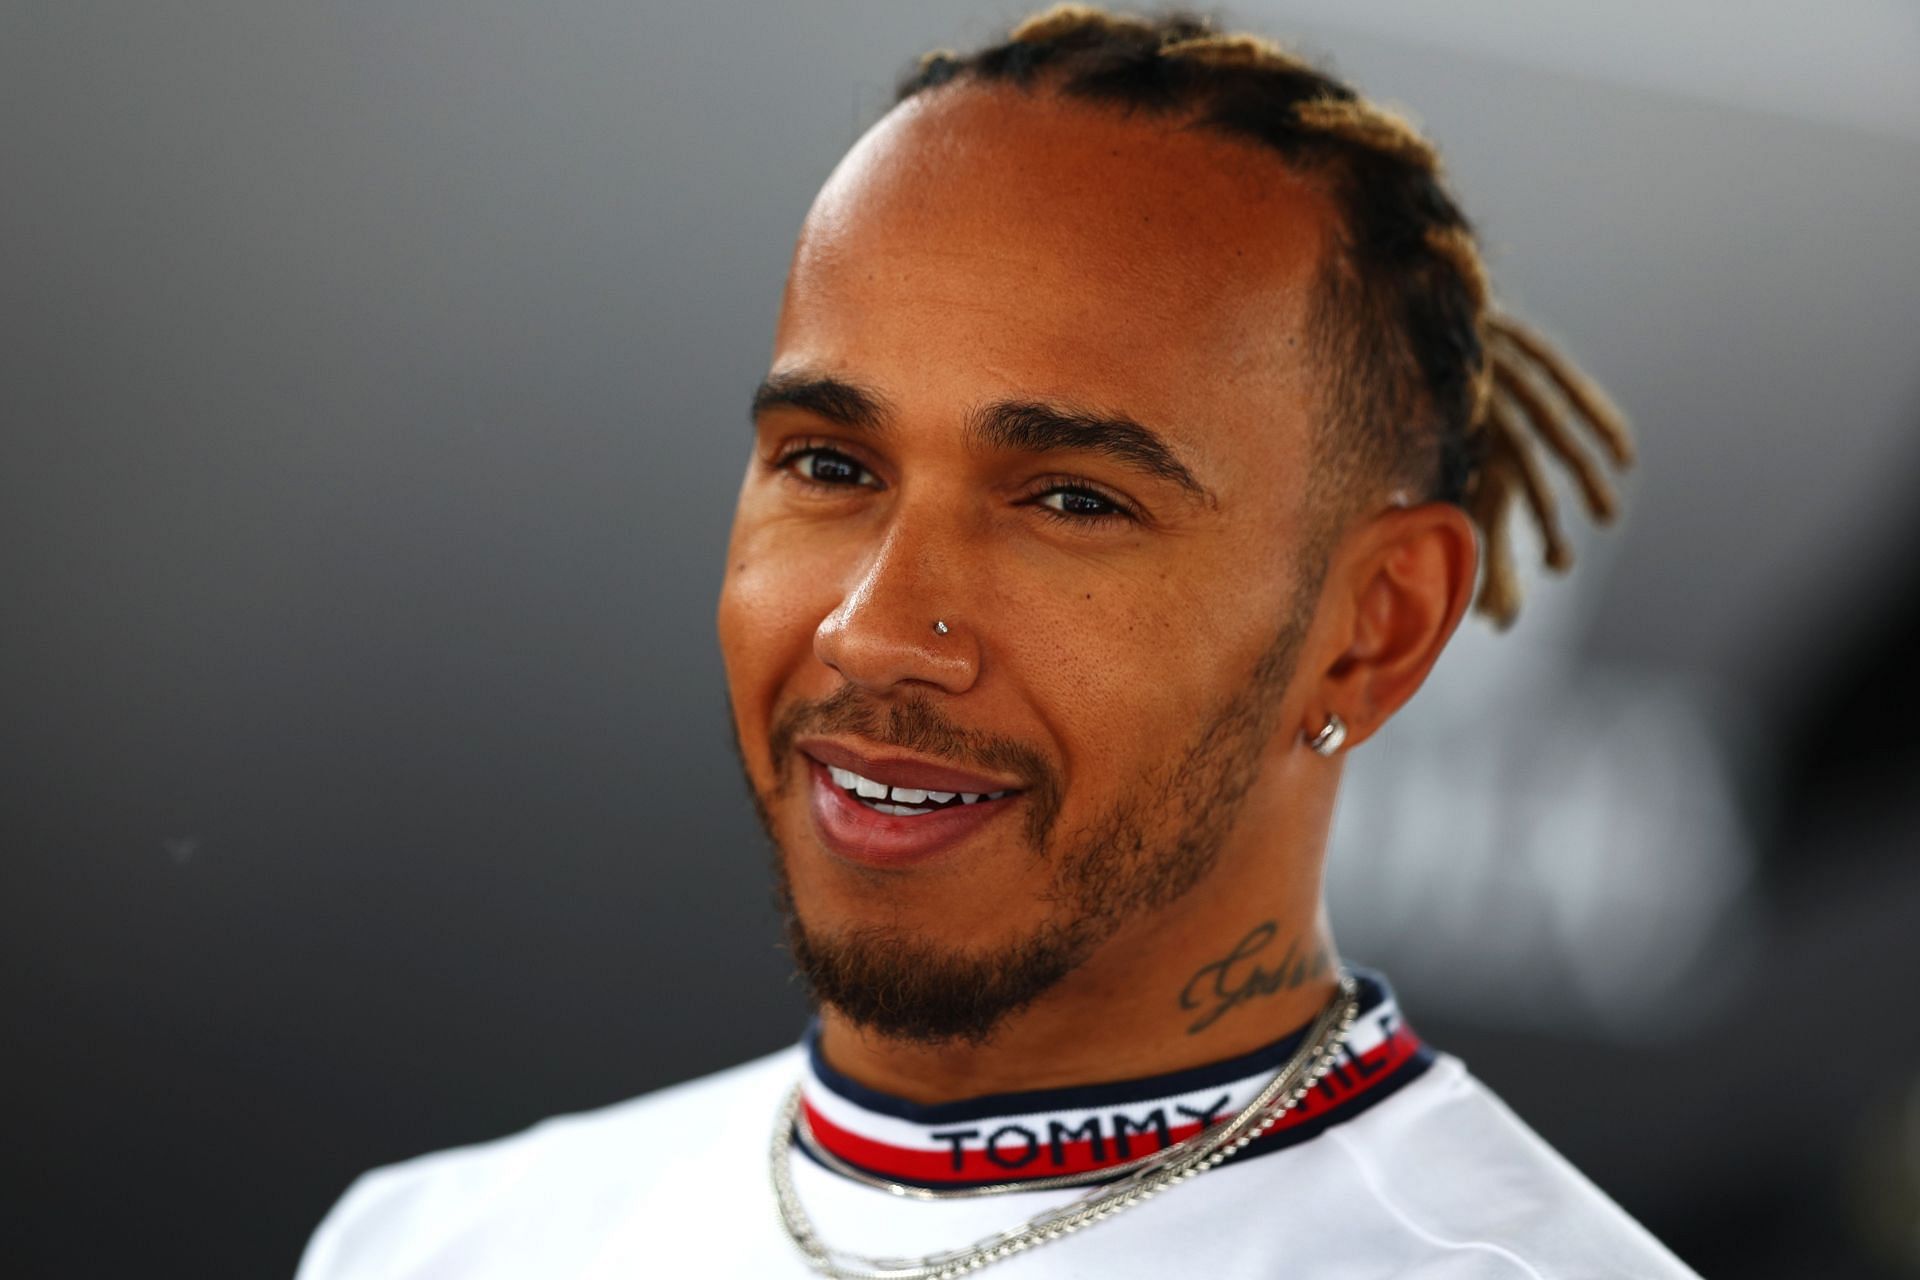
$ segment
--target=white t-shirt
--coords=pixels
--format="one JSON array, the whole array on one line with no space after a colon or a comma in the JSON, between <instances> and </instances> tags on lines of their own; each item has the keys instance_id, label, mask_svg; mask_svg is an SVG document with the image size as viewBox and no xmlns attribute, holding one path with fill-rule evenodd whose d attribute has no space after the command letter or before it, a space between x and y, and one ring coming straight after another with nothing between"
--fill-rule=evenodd
<instances>
[{"instance_id":1,"label":"white t-shirt","mask_svg":"<svg viewBox=\"0 0 1920 1280\"><path fill-rule=\"evenodd\" d=\"M774 1124L789 1090L801 1084L807 1137L835 1159L891 1181L949 1188L1081 1172L1145 1153L1230 1116L1253 1097L1300 1043L1300 1032L1230 1062L1139 1080L922 1106L871 1091L839 1076L820 1058L812 1029L801 1044L714 1075L588 1113L552 1118L512 1137L420 1157L360 1176L317 1229L296 1280L449 1280L697 1277L799 1280L812 1274L778 1220L767 1164ZM1327 1280L1569 1280L1574 1277L1694 1277L1690 1270L1511 1113L1458 1059L1426 1048L1403 1021L1383 979L1361 972L1362 1003L1337 1068L1274 1130L1229 1161L1078 1233L992 1264L984 1274L1012 1279L1152 1276ZM911 1257L971 1244L1085 1193L1082 1187L927 1200L900 1197L833 1170L797 1141L790 1158L795 1188L820 1237L836 1250Z\"/></svg>"}]
</instances>

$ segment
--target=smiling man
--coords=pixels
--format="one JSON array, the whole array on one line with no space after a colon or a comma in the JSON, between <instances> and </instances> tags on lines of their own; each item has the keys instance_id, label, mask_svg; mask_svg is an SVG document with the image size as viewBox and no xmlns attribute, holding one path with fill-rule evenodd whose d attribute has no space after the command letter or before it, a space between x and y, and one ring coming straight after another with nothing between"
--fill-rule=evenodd
<instances>
[{"instance_id":1,"label":"smiling man","mask_svg":"<svg viewBox=\"0 0 1920 1280\"><path fill-rule=\"evenodd\" d=\"M736 739L752 802L769 838L792 954L820 1010L801 1045L720 1075L480 1147L433 1155L363 1177L314 1237L301 1276L949 1276L991 1264L1012 1275L1552 1277L1691 1274L1451 1059L1419 1041L1382 976L1341 962L1321 903L1322 863L1343 761L1415 693L1471 604L1504 626L1518 605L1503 529L1511 497L1526 499L1556 568L1568 560L1537 453L1569 464L1593 513L1610 515L1612 495L1578 433L1624 464L1626 433L1598 393L1533 335L1493 308L1469 227L1439 181L1433 150L1406 123L1274 45L1187 17L1134 18L1063 5L974 55L928 54L821 190L797 239L717 609Z\"/></svg>"}]
</instances>

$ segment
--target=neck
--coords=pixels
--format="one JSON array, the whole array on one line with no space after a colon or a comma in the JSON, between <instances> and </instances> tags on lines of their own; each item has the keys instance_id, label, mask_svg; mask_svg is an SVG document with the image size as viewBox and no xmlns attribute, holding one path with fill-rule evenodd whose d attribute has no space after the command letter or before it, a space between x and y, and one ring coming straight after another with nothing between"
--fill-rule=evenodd
<instances>
[{"instance_id":1,"label":"neck","mask_svg":"<svg viewBox=\"0 0 1920 1280\"><path fill-rule=\"evenodd\" d=\"M860 1084L913 1102L936 1103L1022 1090L1091 1084L1180 1070L1249 1053L1309 1023L1334 998L1339 962L1319 898L1317 877L1294 880L1251 904L1236 876L1215 876L1211 892L1196 891L1178 914L1157 915L1121 930L1093 957L1034 1005L1006 1020L985 1043L915 1043L875 1036L828 1008L822 1011L820 1048L830 1066Z\"/></svg>"}]
</instances>

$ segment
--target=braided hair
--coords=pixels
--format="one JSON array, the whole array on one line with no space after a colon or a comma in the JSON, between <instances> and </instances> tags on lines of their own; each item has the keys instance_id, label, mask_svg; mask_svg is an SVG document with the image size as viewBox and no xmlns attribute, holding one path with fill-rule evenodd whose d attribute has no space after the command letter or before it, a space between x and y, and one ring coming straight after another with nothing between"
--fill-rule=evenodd
<instances>
[{"instance_id":1,"label":"braided hair","mask_svg":"<svg viewBox=\"0 0 1920 1280\"><path fill-rule=\"evenodd\" d=\"M1342 217L1337 250L1322 267L1309 334L1331 382L1316 471L1334 477L1386 477L1465 508L1476 525L1486 554L1475 609L1502 629L1511 624L1521 601L1506 521L1515 494L1522 496L1543 538L1545 564L1563 572L1573 559L1540 458L1544 449L1572 471L1589 513L1602 524L1614 517L1618 500L1599 461L1577 438L1582 428L1618 468L1632 463L1633 447L1625 421L1603 392L1542 337L1494 306L1473 231L1443 183L1437 151L1407 120L1262 36L1216 33L1209 18L1182 11L1141 18L1078 3L1059 3L1014 25L1004 41L964 55L943 49L923 54L896 85L896 103L957 79L1031 87L1040 77L1067 97L1149 114L1180 113L1202 127L1271 147L1293 167L1330 178Z\"/></svg>"}]
</instances>

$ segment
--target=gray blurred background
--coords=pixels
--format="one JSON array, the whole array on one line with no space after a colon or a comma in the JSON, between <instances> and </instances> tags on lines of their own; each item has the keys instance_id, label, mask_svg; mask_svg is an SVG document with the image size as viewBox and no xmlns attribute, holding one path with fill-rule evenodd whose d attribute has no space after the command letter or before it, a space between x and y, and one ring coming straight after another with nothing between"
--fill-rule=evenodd
<instances>
[{"instance_id":1,"label":"gray blurred background","mask_svg":"<svg viewBox=\"0 0 1920 1280\"><path fill-rule=\"evenodd\" d=\"M1002 3L160 3L0 2L0 1060L11 1100L1 1270L10 1275L285 1275L328 1203L365 1167L629 1096L790 1042L805 1014L778 947L761 843L730 753L712 619L725 537L792 237L816 188L919 51L987 41L1027 7ZM1386 968L1428 1039L1460 1055L1601 1185L1710 1276L1920 1275L1920 820L1913 656L1920 637L1920 18L1904 3L1259 3L1224 10L1232 23L1295 39L1376 96L1407 105L1441 142L1506 299L1566 342L1634 415L1643 445L1622 531L1588 540L1568 581L1539 583L1514 634L1464 633L1406 716L1352 759L1336 829L1332 907L1348 956Z\"/></svg>"}]
</instances>

